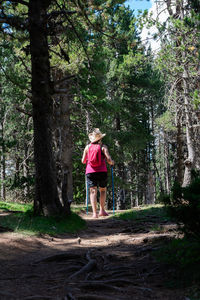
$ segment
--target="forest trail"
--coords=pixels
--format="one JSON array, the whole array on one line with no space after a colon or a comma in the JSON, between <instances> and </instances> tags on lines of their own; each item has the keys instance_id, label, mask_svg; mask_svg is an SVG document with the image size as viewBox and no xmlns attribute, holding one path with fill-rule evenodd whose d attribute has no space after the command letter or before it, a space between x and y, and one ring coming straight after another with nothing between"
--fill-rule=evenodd
<instances>
[{"instance_id":1,"label":"forest trail","mask_svg":"<svg viewBox=\"0 0 200 300\"><path fill-rule=\"evenodd\" d=\"M145 217L132 221L121 220L109 217L94 219L89 215L81 214L87 222L87 228L79 233L79 236L75 234L69 234L53 237L47 235L29 237L9 232L2 232L0 236L0 299L56 299L60 300L87 299L107 300L116 299L133 299L143 300L147 299L178 300L186 300L183 290L168 288L166 283L172 280L173 270L157 262L153 256L153 252L177 234L175 225L159 219L157 216ZM156 232L151 229L162 226L162 231Z\"/></svg>"}]
</instances>

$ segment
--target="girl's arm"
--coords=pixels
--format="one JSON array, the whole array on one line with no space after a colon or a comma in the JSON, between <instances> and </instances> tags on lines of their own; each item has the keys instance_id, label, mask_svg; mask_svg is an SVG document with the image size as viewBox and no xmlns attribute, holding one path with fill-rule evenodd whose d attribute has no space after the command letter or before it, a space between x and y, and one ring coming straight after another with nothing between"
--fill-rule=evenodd
<instances>
[{"instance_id":1,"label":"girl's arm","mask_svg":"<svg viewBox=\"0 0 200 300\"><path fill-rule=\"evenodd\" d=\"M107 161L110 165L114 165L114 162L111 157L108 150L107 146L103 145L102 148L102 150L105 156Z\"/></svg>"},{"instance_id":2,"label":"girl's arm","mask_svg":"<svg viewBox=\"0 0 200 300\"><path fill-rule=\"evenodd\" d=\"M88 146L85 147L82 157L82 160L81 160L83 164L85 164L87 160L87 158Z\"/></svg>"}]
</instances>

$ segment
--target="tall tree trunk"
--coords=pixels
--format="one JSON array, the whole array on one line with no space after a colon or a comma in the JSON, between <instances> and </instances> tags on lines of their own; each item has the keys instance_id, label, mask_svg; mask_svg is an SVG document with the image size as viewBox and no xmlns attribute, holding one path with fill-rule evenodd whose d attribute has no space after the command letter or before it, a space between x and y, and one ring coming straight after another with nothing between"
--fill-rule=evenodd
<instances>
[{"instance_id":1,"label":"tall tree trunk","mask_svg":"<svg viewBox=\"0 0 200 300\"><path fill-rule=\"evenodd\" d=\"M24 145L24 153L23 168L23 176L27 179L29 174L28 161L27 156L28 158L28 146L26 145ZM27 181L25 184L25 185L23 193L24 193L24 196L26 199L29 195L29 186Z\"/></svg>"},{"instance_id":2,"label":"tall tree trunk","mask_svg":"<svg viewBox=\"0 0 200 300\"><path fill-rule=\"evenodd\" d=\"M34 206L35 213L39 214L43 214L46 216L53 215L57 215L63 212L64 214L64 210L59 200L57 188L55 163L52 145L52 125L53 105L51 95L50 72L50 67L48 47L47 36L47 10L51 2L50 0L29 0L29 22L30 44L30 48L32 68L32 102L33 114L34 136L34 153L36 177L36 188Z\"/></svg>"},{"instance_id":3,"label":"tall tree trunk","mask_svg":"<svg viewBox=\"0 0 200 300\"><path fill-rule=\"evenodd\" d=\"M186 125L186 140L187 144L188 156L186 160L185 161L185 167L184 178L182 186L184 187L190 184L191 180L191 172L195 165L195 155L194 138L193 125L192 118L191 105L189 99L189 90L188 81L189 77L188 72L186 66L184 66L183 82L184 96L185 111Z\"/></svg>"},{"instance_id":4,"label":"tall tree trunk","mask_svg":"<svg viewBox=\"0 0 200 300\"><path fill-rule=\"evenodd\" d=\"M178 180L179 184L182 184L183 180L184 170L184 164L183 149L184 143L183 138L183 134L181 118L182 116L179 115L178 111L176 111L176 125L177 129L176 142L177 147L176 154L176 161L177 177L177 182Z\"/></svg>"},{"instance_id":5,"label":"tall tree trunk","mask_svg":"<svg viewBox=\"0 0 200 300\"><path fill-rule=\"evenodd\" d=\"M116 172L118 177L119 177L121 181L120 185L122 186L118 186L117 191L117 199L116 203L117 207L118 210L122 210L126 209L126 191L124 187L123 186L126 180L125 169L124 161L123 157L124 157L122 145L119 145L119 142L117 142L118 152L120 156L121 160L121 162L117 164L117 168ZM119 133L121 129L121 122L119 114L116 114L115 119L116 129Z\"/></svg>"},{"instance_id":6,"label":"tall tree trunk","mask_svg":"<svg viewBox=\"0 0 200 300\"><path fill-rule=\"evenodd\" d=\"M149 170L147 185L146 198L146 204L154 204L155 202L155 178L152 170Z\"/></svg>"},{"instance_id":7,"label":"tall tree trunk","mask_svg":"<svg viewBox=\"0 0 200 300\"><path fill-rule=\"evenodd\" d=\"M72 139L70 125L70 109L71 97L68 93L57 97L56 100L56 104L54 107L54 141L56 152L57 181L58 191L60 201L66 209L68 214L70 213L70 204L73 200L73 193L72 170ZM61 85L60 88L64 88ZM65 85L66 88L66 82Z\"/></svg>"},{"instance_id":8,"label":"tall tree trunk","mask_svg":"<svg viewBox=\"0 0 200 300\"><path fill-rule=\"evenodd\" d=\"M171 192L170 191L171 186L170 181L170 166L169 149L169 140L168 135L164 130L164 153L165 169L165 188L167 193Z\"/></svg>"},{"instance_id":9,"label":"tall tree trunk","mask_svg":"<svg viewBox=\"0 0 200 300\"><path fill-rule=\"evenodd\" d=\"M1 134L2 142L1 149L2 147L1 152L1 198L4 202L6 199L6 190L5 186L6 174L6 166L5 153L5 149L4 132L4 122L2 122L1 127Z\"/></svg>"}]
</instances>

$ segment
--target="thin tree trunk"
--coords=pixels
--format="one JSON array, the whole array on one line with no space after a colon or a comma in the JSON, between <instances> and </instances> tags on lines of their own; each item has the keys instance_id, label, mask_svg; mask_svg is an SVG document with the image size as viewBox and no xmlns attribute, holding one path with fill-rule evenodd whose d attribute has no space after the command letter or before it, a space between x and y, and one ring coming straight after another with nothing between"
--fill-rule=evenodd
<instances>
[{"instance_id":1,"label":"thin tree trunk","mask_svg":"<svg viewBox=\"0 0 200 300\"><path fill-rule=\"evenodd\" d=\"M28 163L27 156L28 158L28 148L26 144L24 147L24 153L23 168L23 176L27 179L29 174ZM24 193L24 196L25 198L28 197L29 193L29 187L28 182L26 182L23 193Z\"/></svg>"},{"instance_id":2,"label":"thin tree trunk","mask_svg":"<svg viewBox=\"0 0 200 300\"><path fill-rule=\"evenodd\" d=\"M171 186L170 181L170 166L169 149L169 145L168 136L164 131L164 152L165 168L165 188L168 194L170 191Z\"/></svg>"},{"instance_id":3,"label":"thin tree trunk","mask_svg":"<svg viewBox=\"0 0 200 300\"><path fill-rule=\"evenodd\" d=\"M4 125L2 121L1 128L2 148L1 146L2 150L1 157L1 198L4 202L6 199L6 190L5 186L6 174L6 164L5 153L5 149L4 132Z\"/></svg>"},{"instance_id":4,"label":"thin tree trunk","mask_svg":"<svg viewBox=\"0 0 200 300\"><path fill-rule=\"evenodd\" d=\"M154 204L155 202L155 179L152 171L150 169L149 171L147 185L146 202L146 204Z\"/></svg>"},{"instance_id":5,"label":"thin tree trunk","mask_svg":"<svg viewBox=\"0 0 200 300\"><path fill-rule=\"evenodd\" d=\"M181 116L178 115L178 112L176 112L176 122L177 132L176 139L177 149L176 154L177 152L176 158L177 164L176 162L177 176L177 180L181 185L183 181L184 171L184 167L183 150L183 144L184 146L183 138L183 134L181 122Z\"/></svg>"},{"instance_id":6,"label":"thin tree trunk","mask_svg":"<svg viewBox=\"0 0 200 300\"><path fill-rule=\"evenodd\" d=\"M193 127L192 118L191 107L189 100L189 94L188 77L188 72L185 66L184 67L183 81L184 95L185 112L186 122L186 140L187 144L188 156L186 160L185 161L185 167L184 178L182 186L184 187L190 184L191 180L191 172L195 165L195 156L194 137Z\"/></svg>"},{"instance_id":7,"label":"thin tree trunk","mask_svg":"<svg viewBox=\"0 0 200 300\"><path fill-rule=\"evenodd\" d=\"M61 98L61 114L60 118L61 138L61 150L62 148L61 155L62 177L62 197L63 205L66 207L68 215L70 212L70 204L73 200L73 190L72 169L72 139L70 127L70 106L71 100L70 95L66 95L62 97Z\"/></svg>"}]
</instances>

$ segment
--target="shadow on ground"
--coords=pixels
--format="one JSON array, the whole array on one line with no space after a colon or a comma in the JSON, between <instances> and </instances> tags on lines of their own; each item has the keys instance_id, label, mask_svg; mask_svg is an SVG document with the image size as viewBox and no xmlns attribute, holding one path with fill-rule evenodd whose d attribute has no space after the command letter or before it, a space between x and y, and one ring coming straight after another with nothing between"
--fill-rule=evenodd
<instances>
[{"instance_id":1,"label":"shadow on ground","mask_svg":"<svg viewBox=\"0 0 200 300\"><path fill-rule=\"evenodd\" d=\"M173 270L157 262L153 254L157 249L177 235L176 228L166 220L164 222L157 216L151 218L144 216L131 221L108 217L93 220L90 215L82 215L87 223L87 229L83 230L78 234L68 234L53 237L48 235L28 237L10 233L2 233L0 239L0 299L95 299L99 300L120 299L148 299L181 300L185 299L184 290L166 288L166 283L173 279ZM163 225L163 230L157 231L151 229L155 224L158 229Z\"/></svg>"}]
</instances>

